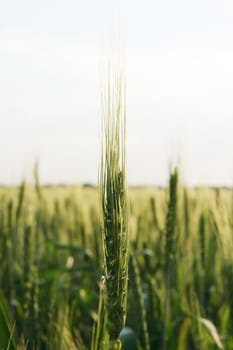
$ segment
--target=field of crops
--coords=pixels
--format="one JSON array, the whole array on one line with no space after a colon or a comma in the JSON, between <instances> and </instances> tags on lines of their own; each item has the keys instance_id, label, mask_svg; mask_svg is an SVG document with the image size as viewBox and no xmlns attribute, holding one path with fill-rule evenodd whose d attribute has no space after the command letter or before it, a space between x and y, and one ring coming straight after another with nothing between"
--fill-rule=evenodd
<instances>
[{"instance_id":1,"label":"field of crops","mask_svg":"<svg viewBox=\"0 0 233 350\"><path fill-rule=\"evenodd\" d=\"M168 189L142 188L131 188L128 195L129 207L129 265L126 327L121 334L123 349L175 349L180 350L233 349L233 223L232 219L233 205L232 191L225 189L185 189L178 185L175 201ZM78 349L104 349L102 343L104 327L103 313L104 307L104 276L102 232L98 189L89 187L44 188L37 184L33 187L24 184L19 188L0 188L0 195L0 331L0 349L49 349L53 350ZM174 233L169 232L170 218L175 213Z\"/></svg>"},{"instance_id":2,"label":"field of crops","mask_svg":"<svg viewBox=\"0 0 233 350\"><path fill-rule=\"evenodd\" d=\"M123 71L110 68L103 80L102 103L103 125L99 186L47 187L40 186L37 165L35 169L34 185L24 183L18 188L0 188L0 350L189 350L233 349L233 189L185 188L179 180L179 170L171 167L167 188L128 188L126 177L126 132L125 83Z\"/></svg>"}]
</instances>

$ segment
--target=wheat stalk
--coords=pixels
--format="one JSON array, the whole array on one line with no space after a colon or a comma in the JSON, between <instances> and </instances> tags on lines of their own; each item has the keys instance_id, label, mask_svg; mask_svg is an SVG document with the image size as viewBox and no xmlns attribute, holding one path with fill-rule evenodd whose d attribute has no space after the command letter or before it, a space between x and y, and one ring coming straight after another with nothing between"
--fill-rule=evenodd
<instances>
[{"instance_id":1,"label":"wheat stalk","mask_svg":"<svg viewBox=\"0 0 233 350\"><path fill-rule=\"evenodd\" d=\"M163 342L162 349L167 350L167 326L169 309L170 299L171 275L172 265L174 261L175 249L175 229L177 213L177 191L178 173L176 168L170 175L169 190L169 201L168 205L166 218L165 241L165 290L164 309L164 313L163 336Z\"/></svg>"},{"instance_id":2,"label":"wheat stalk","mask_svg":"<svg viewBox=\"0 0 233 350\"><path fill-rule=\"evenodd\" d=\"M100 181L101 203L103 218L103 232L104 258L106 285L106 293L107 327L112 349L121 349L119 335L125 324L126 312L127 285L128 275L128 216L126 186L126 168L125 145L125 124L126 120L125 97L125 81L123 69L120 63L115 70L113 64L109 63L107 73L107 79L103 80L102 99L103 121L103 136Z\"/></svg>"}]
</instances>

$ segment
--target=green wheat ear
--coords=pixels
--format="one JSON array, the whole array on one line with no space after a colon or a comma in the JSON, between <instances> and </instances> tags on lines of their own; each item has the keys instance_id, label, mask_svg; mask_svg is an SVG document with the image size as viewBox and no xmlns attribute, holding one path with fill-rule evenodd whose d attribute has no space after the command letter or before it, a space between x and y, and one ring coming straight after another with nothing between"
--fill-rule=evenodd
<instances>
[{"instance_id":1,"label":"green wheat ear","mask_svg":"<svg viewBox=\"0 0 233 350\"><path fill-rule=\"evenodd\" d=\"M165 236L166 234L165 243L165 265L166 269L167 269L174 259L175 247L174 242L175 244L175 231L177 204L177 190L178 176L178 172L176 168L170 175L169 190L169 201L167 210L166 223Z\"/></svg>"},{"instance_id":2,"label":"green wheat ear","mask_svg":"<svg viewBox=\"0 0 233 350\"><path fill-rule=\"evenodd\" d=\"M126 184L125 130L126 113L125 106L125 81L123 69L114 70L111 64L109 64L108 73L106 81L102 91L103 129L102 157L101 161L100 178L101 203L103 218L103 240L106 286L106 297L107 327L112 348L120 348L119 335L125 324L126 312L127 287L128 273L128 212Z\"/></svg>"}]
</instances>

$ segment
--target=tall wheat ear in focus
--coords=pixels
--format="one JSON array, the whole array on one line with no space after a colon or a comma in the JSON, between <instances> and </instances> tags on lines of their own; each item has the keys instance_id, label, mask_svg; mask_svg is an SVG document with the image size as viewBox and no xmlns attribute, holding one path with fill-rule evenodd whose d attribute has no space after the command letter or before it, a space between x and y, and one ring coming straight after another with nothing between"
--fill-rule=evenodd
<instances>
[{"instance_id":1,"label":"tall wheat ear in focus","mask_svg":"<svg viewBox=\"0 0 233 350\"><path fill-rule=\"evenodd\" d=\"M106 299L106 327L109 338L108 349L121 349L120 333L124 327L126 316L127 288L128 280L128 213L126 179L126 157L125 142L126 120L126 96L124 66L123 59L119 54L110 60L104 74L102 74L102 89L101 93L102 101L103 127L102 152L100 170L100 191L103 225L103 239L104 261L105 277Z\"/></svg>"}]
</instances>

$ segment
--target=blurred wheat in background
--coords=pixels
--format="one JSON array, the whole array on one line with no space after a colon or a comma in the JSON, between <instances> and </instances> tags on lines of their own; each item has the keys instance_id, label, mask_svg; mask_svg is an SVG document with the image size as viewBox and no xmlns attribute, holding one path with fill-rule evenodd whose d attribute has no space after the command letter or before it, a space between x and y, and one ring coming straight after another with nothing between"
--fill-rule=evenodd
<instances>
[{"instance_id":1,"label":"blurred wheat in background","mask_svg":"<svg viewBox=\"0 0 233 350\"><path fill-rule=\"evenodd\" d=\"M233 203L232 190L203 188L187 189L177 182L178 170L170 174L170 188L129 188L128 196L125 179L125 158L121 148L124 143L124 136L120 142L120 119L107 120L100 179L102 218L99 209L99 191L94 187L41 187L36 175L34 187L23 182L20 188L0 188L0 258L1 264L0 279L1 283L0 304L0 349L103 349L163 349L180 350L231 349L233 345L232 331L233 327L233 257L233 223L232 219ZM128 215L127 202L129 201L130 211ZM128 226L130 234L128 251Z\"/></svg>"}]
</instances>

